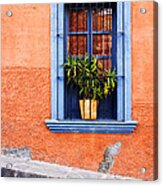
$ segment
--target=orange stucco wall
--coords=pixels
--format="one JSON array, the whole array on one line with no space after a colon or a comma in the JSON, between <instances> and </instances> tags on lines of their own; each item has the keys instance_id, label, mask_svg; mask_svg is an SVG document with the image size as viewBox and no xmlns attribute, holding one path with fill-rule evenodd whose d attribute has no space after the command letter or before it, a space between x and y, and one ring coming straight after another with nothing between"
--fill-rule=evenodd
<instances>
[{"instance_id":1,"label":"orange stucco wall","mask_svg":"<svg viewBox=\"0 0 163 186\"><path fill-rule=\"evenodd\" d=\"M50 5L3 5L2 8L2 147L19 147L28 146L32 151L32 155L33 159L43 160L54 163L94 170L97 170L99 163L103 158L104 149L117 141L122 143L121 153L116 157L114 166L111 170L111 173L121 175L147 179L153 179L157 176L154 171L154 144L153 140L154 130L154 120L153 109L158 103L154 101L153 72L154 68L153 39L154 24L153 23L153 16L154 4L151 2L133 2L132 5L132 95L132 113L133 119L139 122L138 126L134 133L129 135L95 134L55 134L50 132L45 125L44 120L50 117ZM147 14L140 14L140 7L147 8ZM9 8L13 13L13 17L7 17L6 12ZM140 167L146 167L147 171L144 175L140 171Z\"/></svg>"}]
</instances>

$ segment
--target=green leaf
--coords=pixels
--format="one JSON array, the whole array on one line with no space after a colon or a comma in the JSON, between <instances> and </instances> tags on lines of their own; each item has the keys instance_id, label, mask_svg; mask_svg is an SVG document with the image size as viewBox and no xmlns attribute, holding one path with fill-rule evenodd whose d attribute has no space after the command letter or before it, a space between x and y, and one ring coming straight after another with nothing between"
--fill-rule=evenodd
<instances>
[{"instance_id":1,"label":"green leaf","mask_svg":"<svg viewBox=\"0 0 163 186\"><path fill-rule=\"evenodd\" d=\"M65 70L65 74L67 77L67 83L69 83L73 89L77 88L78 86L79 90L79 96L81 96L85 98L94 99L104 99L110 92L110 90L114 90L115 88L115 84L117 83L117 79L116 68L114 68L111 72L110 68L109 70L104 70L102 64L97 62L97 60L95 56L89 57L89 55L87 55L83 58L73 58L69 56L66 59L65 64L61 65L64 69Z\"/></svg>"}]
</instances>

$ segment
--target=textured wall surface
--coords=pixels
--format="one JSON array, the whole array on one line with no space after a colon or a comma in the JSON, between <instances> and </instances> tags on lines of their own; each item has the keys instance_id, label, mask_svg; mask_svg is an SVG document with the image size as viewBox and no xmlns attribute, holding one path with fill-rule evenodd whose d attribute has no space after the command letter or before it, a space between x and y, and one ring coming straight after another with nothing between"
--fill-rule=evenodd
<instances>
[{"instance_id":1,"label":"textured wall surface","mask_svg":"<svg viewBox=\"0 0 163 186\"><path fill-rule=\"evenodd\" d=\"M156 145L153 138L156 133L157 120L156 115L157 108L158 102L155 94L157 89L155 80L156 80L157 74L155 74L157 66L157 60L155 57L154 51L157 52L154 45L154 32L157 32L156 23L154 22L154 18L157 14L156 5L152 2L144 2L138 3L134 2L136 3L132 3L132 84L132 103L133 107L132 112L133 119L137 120L139 123L138 128L135 134L137 134L139 139L144 139L142 143L139 143L139 154L136 156L140 158L139 161L143 160L141 164L148 169L146 174L151 178L157 174L156 165L154 161L154 155L157 159L156 152ZM146 13L141 15L140 10L141 8L146 8ZM139 134L139 130L143 134L141 135Z\"/></svg>"},{"instance_id":2,"label":"textured wall surface","mask_svg":"<svg viewBox=\"0 0 163 186\"><path fill-rule=\"evenodd\" d=\"M153 98L153 42L153 2L143 3L134 2L132 5L132 95L132 111L133 119L138 121L138 126L134 133L129 135L93 134L55 134L50 132L45 125L44 120L50 117L50 5L6 5L2 6L2 147L19 147L28 146L31 150L33 159L41 160L59 164L93 170L97 170L100 162L103 158L104 149L119 140L122 144L121 152L115 159L114 167L111 169L111 173L124 176L130 176L139 178L150 179L154 179L154 174L153 170L154 164L153 158L154 152L153 133L154 135L153 125L154 121L153 114L154 105L156 105ZM142 6L147 9L147 14L140 14L140 9ZM13 17L7 17L6 12L9 8L13 13ZM141 167L146 167L147 171L144 175L140 171Z\"/></svg>"}]
</instances>

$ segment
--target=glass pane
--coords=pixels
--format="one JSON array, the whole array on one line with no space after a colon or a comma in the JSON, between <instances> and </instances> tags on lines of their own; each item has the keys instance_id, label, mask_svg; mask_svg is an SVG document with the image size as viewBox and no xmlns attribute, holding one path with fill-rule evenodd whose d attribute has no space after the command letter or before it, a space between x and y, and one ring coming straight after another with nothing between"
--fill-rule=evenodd
<instances>
[{"instance_id":1,"label":"glass pane","mask_svg":"<svg viewBox=\"0 0 163 186\"><path fill-rule=\"evenodd\" d=\"M93 17L93 31L111 31L112 29L112 9L110 8L106 8L104 9L95 9L92 11Z\"/></svg>"},{"instance_id":2,"label":"glass pane","mask_svg":"<svg viewBox=\"0 0 163 186\"><path fill-rule=\"evenodd\" d=\"M87 49L87 37L84 35L71 35L73 36L68 36L68 55L77 56L82 56L86 55Z\"/></svg>"},{"instance_id":3,"label":"glass pane","mask_svg":"<svg viewBox=\"0 0 163 186\"><path fill-rule=\"evenodd\" d=\"M87 31L87 17L88 11L86 10L73 10L69 11L69 32L82 32Z\"/></svg>"},{"instance_id":4,"label":"glass pane","mask_svg":"<svg viewBox=\"0 0 163 186\"><path fill-rule=\"evenodd\" d=\"M112 35L108 34L110 35L93 35L93 55L109 56L113 55L112 54Z\"/></svg>"},{"instance_id":5,"label":"glass pane","mask_svg":"<svg viewBox=\"0 0 163 186\"><path fill-rule=\"evenodd\" d=\"M112 68L112 59L98 59L98 64L100 67L101 68L103 69L101 70L111 70Z\"/></svg>"}]
</instances>

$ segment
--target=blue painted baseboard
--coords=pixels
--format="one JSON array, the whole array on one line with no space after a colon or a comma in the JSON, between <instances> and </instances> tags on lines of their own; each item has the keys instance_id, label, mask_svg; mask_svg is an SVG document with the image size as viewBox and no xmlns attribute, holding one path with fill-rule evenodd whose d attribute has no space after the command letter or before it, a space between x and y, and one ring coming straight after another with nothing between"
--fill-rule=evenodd
<instances>
[{"instance_id":1,"label":"blue painted baseboard","mask_svg":"<svg viewBox=\"0 0 163 186\"><path fill-rule=\"evenodd\" d=\"M83 120L75 121L77 120L72 121L66 120L56 120L50 119L52 120L45 120L45 122L50 131L56 133L92 133L111 134L129 134L133 132L137 125L137 122L135 121L119 122L115 120L107 121L89 121Z\"/></svg>"}]
</instances>

